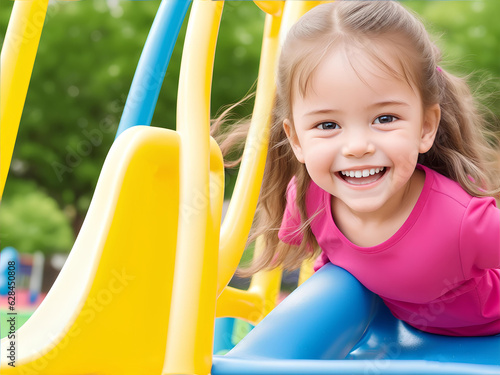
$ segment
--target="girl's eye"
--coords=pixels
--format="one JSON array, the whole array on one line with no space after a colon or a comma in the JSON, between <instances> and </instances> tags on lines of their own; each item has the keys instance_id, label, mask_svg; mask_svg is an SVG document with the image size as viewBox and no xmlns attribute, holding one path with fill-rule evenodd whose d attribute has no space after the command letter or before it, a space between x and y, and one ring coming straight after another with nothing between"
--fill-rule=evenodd
<instances>
[{"instance_id":1,"label":"girl's eye","mask_svg":"<svg viewBox=\"0 0 500 375\"><path fill-rule=\"evenodd\" d=\"M377 117L374 122L376 124L384 124L393 122L397 120L397 117L396 117L392 115L384 115Z\"/></svg>"},{"instance_id":2,"label":"girl's eye","mask_svg":"<svg viewBox=\"0 0 500 375\"><path fill-rule=\"evenodd\" d=\"M317 125L316 128L322 130L331 130L340 129L340 127L337 123L333 122L324 122Z\"/></svg>"}]
</instances>

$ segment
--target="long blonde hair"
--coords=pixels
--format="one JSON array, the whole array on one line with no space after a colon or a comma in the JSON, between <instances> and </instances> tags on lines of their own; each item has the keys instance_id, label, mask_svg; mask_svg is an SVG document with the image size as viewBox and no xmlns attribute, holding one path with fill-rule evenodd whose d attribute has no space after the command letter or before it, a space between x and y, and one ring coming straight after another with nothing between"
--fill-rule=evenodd
<instances>
[{"instance_id":1,"label":"long blonde hair","mask_svg":"<svg viewBox=\"0 0 500 375\"><path fill-rule=\"evenodd\" d=\"M417 17L395 1L338 1L317 6L302 17L289 31L281 52L277 74L277 90L273 109L268 154L252 238L263 234L266 249L261 257L255 260L251 266L240 273L247 276L259 270L279 266L289 269L298 268L302 261L318 255L319 250L310 226L311 218L307 217L305 196L310 183L310 178L304 166L296 160L283 128L283 119L293 119L291 107L292 95L305 95L313 73L326 55L339 44L362 49L368 53L375 63L419 90L425 108L439 102L441 109L441 118L434 145L426 154L420 155L419 162L459 183L472 196L498 196L500 189L500 178L497 155L493 147L497 140L491 133L486 136L487 124L482 107L474 98L465 80L455 76L439 67L441 53ZM294 176L297 190L296 203L301 217L303 241L300 246L292 246L279 241L278 234L286 204L287 185ZM377 54L376 40L389 40L395 44L395 52L401 65L400 71L396 71L385 63ZM222 144L223 152L233 143L226 142ZM241 125L235 134L243 134Z\"/></svg>"}]
</instances>

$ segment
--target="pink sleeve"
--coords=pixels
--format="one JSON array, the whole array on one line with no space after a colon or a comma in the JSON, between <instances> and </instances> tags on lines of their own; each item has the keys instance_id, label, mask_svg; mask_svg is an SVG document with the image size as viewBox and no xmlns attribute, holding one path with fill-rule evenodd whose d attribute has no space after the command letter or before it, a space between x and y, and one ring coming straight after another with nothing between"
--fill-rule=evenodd
<instances>
[{"instance_id":1,"label":"pink sleeve","mask_svg":"<svg viewBox=\"0 0 500 375\"><path fill-rule=\"evenodd\" d=\"M472 265L482 269L495 268L500 268L500 211L496 206L494 198L473 198L470 203L464 216L462 223L460 242L460 248L463 266Z\"/></svg>"},{"instance_id":2,"label":"pink sleeve","mask_svg":"<svg viewBox=\"0 0 500 375\"><path fill-rule=\"evenodd\" d=\"M324 252L322 252L315 261L314 264L313 268L315 272L319 270L321 268L326 264L330 262L330 261L327 256Z\"/></svg>"},{"instance_id":3,"label":"pink sleeve","mask_svg":"<svg viewBox=\"0 0 500 375\"><path fill-rule=\"evenodd\" d=\"M300 214L298 208L296 204L296 191L295 176L290 182L287 189L287 202L280 229L278 233L278 238L282 241L289 244L299 246L302 242L303 237L299 230L300 230L301 224Z\"/></svg>"}]
</instances>

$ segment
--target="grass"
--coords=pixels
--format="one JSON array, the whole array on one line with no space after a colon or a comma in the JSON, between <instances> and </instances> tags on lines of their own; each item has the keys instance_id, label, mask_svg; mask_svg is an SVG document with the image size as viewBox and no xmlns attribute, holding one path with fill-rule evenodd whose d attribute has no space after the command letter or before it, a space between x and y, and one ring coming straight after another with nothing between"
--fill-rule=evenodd
<instances>
[{"instance_id":1,"label":"grass","mask_svg":"<svg viewBox=\"0 0 500 375\"><path fill-rule=\"evenodd\" d=\"M8 311L6 310L1 310L0 313L0 338L3 338L7 336L9 332L10 326L10 322L9 324L8 320L11 316L7 315ZM18 330L29 318L32 314L32 312L17 312L17 315L15 315L16 321L16 330Z\"/></svg>"}]
</instances>

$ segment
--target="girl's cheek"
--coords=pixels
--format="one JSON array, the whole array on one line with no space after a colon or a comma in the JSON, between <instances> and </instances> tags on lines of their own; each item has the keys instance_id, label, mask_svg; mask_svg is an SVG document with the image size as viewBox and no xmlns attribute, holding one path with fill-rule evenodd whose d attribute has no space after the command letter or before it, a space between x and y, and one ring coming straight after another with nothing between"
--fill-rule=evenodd
<instances>
[{"instance_id":1,"label":"girl's cheek","mask_svg":"<svg viewBox=\"0 0 500 375\"><path fill-rule=\"evenodd\" d=\"M414 151L408 152L408 150L404 150L398 154L401 155L394 160L394 165L397 171L397 175L395 175L395 179L400 180L399 183L406 183L410 178L413 175L418 158L418 151Z\"/></svg>"}]
</instances>

